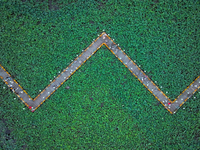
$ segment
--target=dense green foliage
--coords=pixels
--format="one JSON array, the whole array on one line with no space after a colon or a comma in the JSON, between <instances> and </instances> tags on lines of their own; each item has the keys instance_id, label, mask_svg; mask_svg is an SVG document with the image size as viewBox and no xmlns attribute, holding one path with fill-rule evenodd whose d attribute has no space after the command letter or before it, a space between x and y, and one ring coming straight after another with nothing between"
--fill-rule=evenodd
<instances>
[{"instance_id":1,"label":"dense green foliage","mask_svg":"<svg viewBox=\"0 0 200 150\"><path fill-rule=\"evenodd\" d=\"M64 0L36 2L23 0L17 2L2 0L0 4L1 20L1 36L0 63L33 98L39 94L39 90L43 90L58 73L68 66L75 57L84 49L90 45L93 39L97 38L97 34L101 34L103 29L115 40L131 59L135 60L153 81L157 81L157 85L162 87L163 92L168 91L167 96L173 100L199 75L200 65L200 34L199 30L200 16L200 3L194 0L188 1L180 0L176 3L157 1L137 0L133 3L129 0L123 0L119 2L112 0L91 1L83 2L83 0L69 1ZM4 82L0 81L0 133L0 145L2 149L52 149L56 147L60 149L133 149L200 149L200 119L199 105L200 95L199 91L181 107L175 115L171 115L161 104L157 105L157 100L122 64L104 45L68 80L43 104L33 113L27 109L23 103L9 89ZM70 89L64 89L67 85Z\"/></svg>"}]
</instances>

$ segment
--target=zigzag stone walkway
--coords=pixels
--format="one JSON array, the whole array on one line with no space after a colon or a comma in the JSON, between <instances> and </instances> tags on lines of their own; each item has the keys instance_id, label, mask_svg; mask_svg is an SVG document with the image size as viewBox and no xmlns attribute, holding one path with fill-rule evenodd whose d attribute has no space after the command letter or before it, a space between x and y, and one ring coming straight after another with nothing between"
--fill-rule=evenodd
<instances>
[{"instance_id":1,"label":"zigzag stone walkway","mask_svg":"<svg viewBox=\"0 0 200 150\"><path fill-rule=\"evenodd\" d=\"M80 68L83 63L87 61L102 45L104 45L123 63L141 83L155 96L170 113L175 113L185 101L191 97L200 87L200 76L195 79L182 93L182 94L178 96L179 97L172 102L161 90L160 90L142 70L123 52L105 32L103 32L94 42L75 59L63 72L59 74L59 76L52 81L33 101L32 99L22 87L13 79L12 78L10 74L0 65L0 76L2 79L17 95L31 110L32 112L36 109L52 94L79 68Z\"/></svg>"}]
</instances>

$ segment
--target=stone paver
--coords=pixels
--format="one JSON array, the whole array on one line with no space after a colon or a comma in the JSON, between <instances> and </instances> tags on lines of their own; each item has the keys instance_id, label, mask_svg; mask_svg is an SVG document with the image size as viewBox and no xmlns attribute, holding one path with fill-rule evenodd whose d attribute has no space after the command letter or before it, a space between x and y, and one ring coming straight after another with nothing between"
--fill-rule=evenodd
<instances>
[{"instance_id":1,"label":"stone paver","mask_svg":"<svg viewBox=\"0 0 200 150\"><path fill-rule=\"evenodd\" d=\"M85 50L61 73L34 99L32 99L14 79L13 80L11 76L0 64L0 76L1 78L17 95L32 111L32 112L36 109L66 81L77 69L81 67L81 65L85 62L103 45L104 45L119 59L144 86L156 97L169 112L173 114L174 113L182 106L184 102L192 96L200 87L200 76L195 79L187 88L187 89L172 102L153 82L136 64L135 62L131 60L111 38L104 32Z\"/></svg>"}]
</instances>

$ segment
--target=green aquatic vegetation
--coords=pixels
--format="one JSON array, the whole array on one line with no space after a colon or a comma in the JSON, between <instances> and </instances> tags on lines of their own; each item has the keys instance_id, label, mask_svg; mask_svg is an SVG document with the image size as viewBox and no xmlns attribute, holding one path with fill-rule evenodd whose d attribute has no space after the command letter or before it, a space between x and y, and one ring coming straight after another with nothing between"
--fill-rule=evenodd
<instances>
[{"instance_id":1,"label":"green aquatic vegetation","mask_svg":"<svg viewBox=\"0 0 200 150\"><path fill-rule=\"evenodd\" d=\"M180 1L176 3L156 1L125 1L116 2L112 0L90 1L84 2L79 0L75 1L66 1L62 0L37 2L19 1L14 3L9 1L0 1L1 19L1 38L0 63L19 83L32 97L38 96L40 90L44 89L58 73L68 66L71 61L97 37L104 30L115 40L131 59L135 60L153 81L157 81L158 86L172 99L176 98L199 74L200 67L199 34L199 17L198 8L200 4L196 1ZM96 54L92 57L54 94L34 113L29 112L15 95L6 86L3 81L0 81L0 97L1 137L1 149L51 149L55 146L59 149L105 149L109 148L118 149L186 149L199 149L199 103L200 95L197 91L192 98L185 103L175 116L171 116L158 102L155 98L117 59L104 45ZM64 89L67 85L70 89Z\"/></svg>"}]
</instances>

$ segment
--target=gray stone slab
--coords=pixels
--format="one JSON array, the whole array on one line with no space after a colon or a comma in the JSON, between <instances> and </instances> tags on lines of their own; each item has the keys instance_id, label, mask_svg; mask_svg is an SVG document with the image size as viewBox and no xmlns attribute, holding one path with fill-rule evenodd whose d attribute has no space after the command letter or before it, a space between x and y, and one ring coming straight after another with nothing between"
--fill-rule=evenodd
<instances>
[{"instance_id":1,"label":"gray stone slab","mask_svg":"<svg viewBox=\"0 0 200 150\"><path fill-rule=\"evenodd\" d=\"M117 47L118 46L111 41L112 42L109 48L113 50L115 50Z\"/></svg>"},{"instance_id":2,"label":"gray stone slab","mask_svg":"<svg viewBox=\"0 0 200 150\"><path fill-rule=\"evenodd\" d=\"M158 99L164 104L166 105L164 106L168 106L169 101L170 102L165 96L163 99Z\"/></svg>"},{"instance_id":3,"label":"gray stone slab","mask_svg":"<svg viewBox=\"0 0 200 150\"><path fill-rule=\"evenodd\" d=\"M133 73L137 76L139 75L141 71L138 69L134 69Z\"/></svg>"},{"instance_id":4,"label":"gray stone slab","mask_svg":"<svg viewBox=\"0 0 200 150\"><path fill-rule=\"evenodd\" d=\"M24 93L22 98L27 104L29 102L31 98L25 93Z\"/></svg>"},{"instance_id":5,"label":"gray stone slab","mask_svg":"<svg viewBox=\"0 0 200 150\"><path fill-rule=\"evenodd\" d=\"M142 82L145 78L145 76L141 70L140 71L138 75L138 80L139 78ZM138 70L139 70L139 69L138 68Z\"/></svg>"},{"instance_id":6,"label":"gray stone slab","mask_svg":"<svg viewBox=\"0 0 200 150\"><path fill-rule=\"evenodd\" d=\"M129 69L134 73L136 70L139 71L137 67L133 64L128 66L131 67Z\"/></svg>"},{"instance_id":7,"label":"gray stone slab","mask_svg":"<svg viewBox=\"0 0 200 150\"><path fill-rule=\"evenodd\" d=\"M72 64L68 69L68 70L70 74L74 72L76 70L75 66L74 68Z\"/></svg>"},{"instance_id":8,"label":"gray stone slab","mask_svg":"<svg viewBox=\"0 0 200 150\"><path fill-rule=\"evenodd\" d=\"M78 62L79 61L74 61L72 65L74 68L79 68L77 67L81 66L82 63Z\"/></svg>"},{"instance_id":9,"label":"gray stone slab","mask_svg":"<svg viewBox=\"0 0 200 150\"><path fill-rule=\"evenodd\" d=\"M53 86L57 88L60 84L60 81L58 77L52 84Z\"/></svg>"},{"instance_id":10,"label":"gray stone slab","mask_svg":"<svg viewBox=\"0 0 200 150\"><path fill-rule=\"evenodd\" d=\"M191 97L193 94L194 90L193 89L189 87L185 92L187 95L187 97Z\"/></svg>"},{"instance_id":11,"label":"gray stone slab","mask_svg":"<svg viewBox=\"0 0 200 150\"><path fill-rule=\"evenodd\" d=\"M48 94L51 94L55 89L55 87L54 89L52 83L50 86L46 88Z\"/></svg>"},{"instance_id":12,"label":"gray stone slab","mask_svg":"<svg viewBox=\"0 0 200 150\"><path fill-rule=\"evenodd\" d=\"M47 93L49 92L45 90L41 95L40 93L40 97L42 100L43 102L50 94Z\"/></svg>"},{"instance_id":13,"label":"gray stone slab","mask_svg":"<svg viewBox=\"0 0 200 150\"><path fill-rule=\"evenodd\" d=\"M65 81L67 77L63 74L61 74L59 78L61 81L61 83Z\"/></svg>"},{"instance_id":14,"label":"gray stone slab","mask_svg":"<svg viewBox=\"0 0 200 150\"><path fill-rule=\"evenodd\" d=\"M154 84L153 86L152 82L150 82L147 87L149 88L149 90L153 92L154 88Z\"/></svg>"},{"instance_id":15,"label":"gray stone slab","mask_svg":"<svg viewBox=\"0 0 200 150\"><path fill-rule=\"evenodd\" d=\"M104 44L105 42L107 46L108 45L110 40L109 38L105 37L104 42Z\"/></svg>"},{"instance_id":16,"label":"gray stone slab","mask_svg":"<svg viewBox=\"0 0 200 150\"><path fill-rule=\"evenodd\" d=\"M194 87L194 84L190 85L189 88L193 91L195 91L196 87Z\"/></svg>"},{"instance_id":17,"label":"gray stone slab","mask_svg":"<svg viewBox=\"0 0 200 150\"><path fill-rule=\"evenodd\" d=\"M147 84L151 81L149 79L145 77L144 79L143 77L143 84L147 86Z\"/></svg>"},{"instance_id":18,"label":"gray stone slab","mask_svg":"<svg viewBox=\"0 0 200 150\"><path fill-rule=\"evenodd\" d=\"M57 81L53 81L55 82L51 83L51 85L53 89L53 90L57 89L58 85L58 82Z\"/></svg>"},{"instance_id":19,"label":"gray stone slab","mask_svg":"<svg viewBox=\"0 0 200 150\"><path fill-rule=\"evenodd\" d=\"M13 91L16 92L16 89L20 88L18 84L14 82L14 84L12 84Z\"/></svg>"},{"instance_id":20,"label":"gray stone slab","mask_svg":"<svg viewBox=\"0 0 200 150\"><path fill-rule=\"evenodd\" d=\"M178 96L180 97L177 98L177 102L180 103L184 102L187 97L188 96L182 94Z\"/></svg>"},{"instance_id":21,"label":"gray stone slab","mask_svg":"<svg viewBox=\"0 0 200 150\"><path fill-rule=\"evenodd\" d=\"M192 85L189 85L194 89L196 90L200 85L200 78L199 80L198 79L195 81L194 82Z\"/></svg>"},{"instance_id":22,"label":"gray stone slab","mask_svg":"<svg viewBox=\"0 0 200 150\"><path fill-rule=\"evenodd\" d=\"M36 108L38 106L35 102L34 100L33 102L33 100L29 98L25 103L32 107Z\"/></svg>"},{"instance_id":23,"label":"gray stone slab","mask_svg":"<svg viewBox=\"0 0 200 150\"><path fill-rule=\"evenodd\" d=\"M24 91L20 91L18 94L26 103L28 101L29 97Z\"/></svg>"},{"instance_id":24,"label":"gray stone slab","mask_svg":"<svg viewBox=\"0 0 200 150\"><path fill-rule=\"evenodd\" d=\"M57 81L53 81L59 86L61 84L64 79L62 79L59 77L55 80Z\"/></svg>"},{"instance_id":25,"label":"gray stone slab","mask_svg":"<svg viewBox=\"0 0 200 150\"><path fill-rule=\"evenodd\" d=\"M30 103L29 106L32 106L34 109L40 105L41 105L41 104L44 100L41 99L41 97L38 97L37 99L31 102L28 103Z\"/></svg>"},{"instance_id":26,"label":"gray stone slab","mask_svg":"<svg viewBox=\"0 0 200 150\"><path fill-rule=\"evenodd\" d=\"M154 87L153 90L154 95L158 98L159 95L162 94L158 89L157 87Z\"/></svg>"},{"instance_id":27,"label":"gray stone slab","mask_svg":"<svg viewBox=\"0 0 200 150\"><path fill-rule=\"evenodd\" d=\"M110 49L114 52L115 52L116 55L116 51L119 51L119 49L116 44L112 43L114 44L112 44Z\"/></svg>"},{"instance_id":28,"label":"gray stone slab","mask_svg":"<svg viewBox=\"0 0 200 150\"><path fill-rule=\"evenodd\" d=\"M170 110L173 114L177 113L175 112L181 107L173 105L172 105L170 109Z\"/></svg>"},{"instance_id":29,"label":"gray stone slab","mask_svg":"<svg viewBox=\"0 0 200 150\"><path fill-rule=\"evenodd\" d=\"M67 79L71 74L69 70L67 71L66 71L63 73L66 77Z\"/></svg>"},{"instance_id":30,"label":"gray stone slab","mask_svg":"<svg viewBox=\"0 0 200 150\"><path fill-rule=\"evenodd\" d=\"M78 58L80 59L78 60L82 61L82 63L86 61L87 59L86 55L85 57L83 56L82 56Z\"/></svg>"},{"instance_id":31,"label":"gray stone slab","mask_svg":"<svg viewBox=\"0 0 200 150\"><path fill-rule=\"evenodd\" d=\"M100 38L90 46L87 50L87 51L91 56L92 54L92 52L93 54L102 43L104 41Z\"/></svg>"},{"instance_id":32,"label":"gray stone slab","mask_svg":"<svg viewBox=\"0 0 200 150\"><path fill-rule=\"evenodd\" d=\"M8 83L8 86L12 87L15 83L13 79L11 77L7 77L3 79Z\"/></svg>"},{"instance_id":33,"label":"gray stone slab","mask_svg":"<svg viewBox=\"0 0 200 150\"><path fill-rule=\"evenodd\" d=\"M106 43L109 48L111 48L114 44L109 38L107 43Z\"/></svg>"},{"instance_id":34,"label":"gray stone slab","mask_svg":"<svg viewBox=\"0 0 200 150\"><path fill-rule=\"evenodd\" d=\"M91 56L93 52L94 53L97 49L95 45L94 44L89 48L88 49L87 51Z\"/></svg>"},{"instance_id":35,"label":"gray stone slab","mask_svg":"<svg viewBox=\"0 0 200 150\"><path fill-rule=\"evenodd\" d=\"M78 57L76 61L80 63L78 64L82 64L85 60L81 59L81 57Z\"/></svg>"},{"instance_id":36,"label":"gray stone slab","mask_svg":"<svg viewBox=\"0 0 200 150\"><path fill-rule=\"evenodd\" d=\"M66 80L68 76L65 75L67 74L62 73L59 78L63 81L62 82Z\"/></svg>"},{"instance_id":37,"label":"gray stone slab","mask_svg":"<svg viewBox=\"0 0 200 150\"><path fill-rule=\"evenodd\" d=\"M195 80L193 84L199 86L200 86L200 76L196 81Z\"/></svg>"},{"instance_id":38,"label":"gray stone slab","mask_svg":"<svg viewBox=\"0 0 200 150\"><path fill-rule=\"evenodd\" d=\"M0 65L0 73L4 72L4 70Z\"/></svg>"},{"instance_id":39,"label":"gray stone slab","mask_svg":"<svg viewBox=\"0 0 200 150\"><path fill-rule=\"evenodd\" d=\"M83 60L87 60L88 58L91 54L90 53L86 51L87 52L84 52L81 56Z\"/></svg>"},{"instance_id":40,"label":"gray stone slab","mask_svg":"<svg viewBox=\"0 0 200 150\"><path fill-rule=\"evenodd\" d=\"M121 50L116 53L116 54L121 61L125 56L125 55Z\"/></svg>"},{"instance_id":41,"label":"gray stone slab","mask_svg":"<svg viewBox=\"0 0 200 150\"><path fill-rule=\"evenodd\" d=\"M115 55L116 55L118 51L122 51L115 45L111 50L112 50Z\"/></svg>"},{"instance_id":42,"label":"gray stone slab","mask_svg":"<svg viewBox=\"0 0 200 150\"><path fill-rule=\"evenodd\" d=\"M156 95L160 101L164 100L166 98L160 90L158 93L157 91L157 95Z\"/></svg>"},{"instance_id":43,"label":"gray stone slab","mask_svg":"<svg viewBox=\"0 0 200 150\"><path fill-rule=\"evenodd\" d=\"M1 72L1 76L3 77L4 81L6 77L10 77L9 76L6 72Z\"/></svg>"},{"instance_id":44,"label":"gray stone slab","mask_svg":"<svg viewBox=\"0 0 200 150\"><path fill-rule=\"evenodd\" d=\"M94 41L94 45L97 47L94 49L97 49L104 41L102 37L100 39L99 37L95 43Z\"/></svg>"},{"instance_id":45,"label":"gray stone slab","mask_svg":"<svg viewBox=\"0 0 200 150\"><path fill-rule=\"evenodd\" d=\"M18 94L22 91L23 91L19 86L15 89L15 93Z\"/></svg>"},{"instance_id":46,"label":"gray stone slab","mask_svg":"<svg viewBox=\"0 0 200 150\"><path fill-rule=\"evenodd\" d=\"M149 83L148 84L148 88L158 99L162 101L163 100L165 99L165 102L162 103L168 103L169 101L158 88L157 86L153 85L153 83L151 82Z\"/></svg>"},{"instance_id":47,"label":"gray stone slab","mask_svg":"<svg viewBox=\"0 0 200 150\"><path fill-rule=\"evenodd\" d=\"M133 64L133 61L130 61L127 65L128 69L132 70L130 69L134 67L132 66L136 66Z\"/></svg>"},{"instance_id":48,"label":"gray stone slab","mask_svg":"<svg viewBox=\"0 0 200 150\"><path fill-rule=\"evenodd\" d=\"M125 55L125 58L124 56L122 60L125 65L126 65L131 61L128 57L128 56Z\"/></svg>"}]
</instances>

